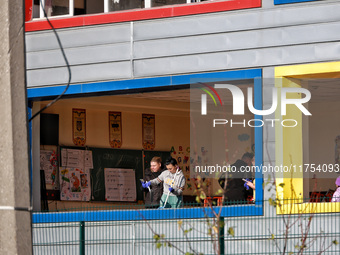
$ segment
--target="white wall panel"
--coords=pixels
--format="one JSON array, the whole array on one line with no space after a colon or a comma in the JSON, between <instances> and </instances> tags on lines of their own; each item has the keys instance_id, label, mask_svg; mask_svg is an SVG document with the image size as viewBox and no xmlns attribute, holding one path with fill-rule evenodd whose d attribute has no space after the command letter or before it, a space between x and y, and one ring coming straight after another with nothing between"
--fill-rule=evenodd
<instances>
[{"instance_id":1,"label":"white wall panel","mask_svg":"<svg viewBox=\"0 0 340 255\"><path fill-rule=\"evenodd\" d=\"M130 51L131 47L130 43L119 43L117 44L112 44L92 46L71 48L65 49L65 53L68 59L69 65L76 65L94 63L111 62L115 61L130 60ZM50 50L35 52L31 52L27 53L27 70L31 69L52 67L65 66L65 61L62 55L61 50L58 49L54 50Z\"/></svg>"},{"instance_id":2,"label":"white wall panel","mask_svg":"<svg viewBox=\"0 0 340 255\"><path fill-rule=\"evenodd\" d=\"M199 36L193 36L143 41L138 41L134 43L134 56L136 59L141 58L146 58L166 56L170 56L199 53L237 50L244 49L271 47L275 47L296 44L302 44L318 42L336 41L340 41L340 22L335 22L331 23L313 24L300 26L284 27L256 30L251 30L236 32L203 35Z\"/></svg>"},{"instance_id":3,"label":"white wall panel","mask_svg":"<svg viewBox=\"0 0 340 255\"><path fill-rule=\"evenodd\" d=\"M135 77L152 76L171 74L177 74L189 72L199 72L215 70L221 70L264 67L264 66L283 65L298 63L306 63L322 61L331 61L335 59L340 59L340 42L335 43L327 43L313 44L279 47L256 49L204 54L198 54L192 55L150 59L144 60L136 60L134 63L134 69Z\"/></svg>"},{"instance_id":4,"label":"white wall panel","mask_svg":"<svg viewBox=\"0 0 340 255\"><path fill-rule=\"evenodd\" d=\"M212 14L197 15L167 19L156 21L152 20L136 22L134 26L134 40L143 40L195 35L248 30L297 25L311 24L335 21L339 20L340 6L339 2L334 3L326 2L320 2L318 3L309 3L277 6L272 9L252 9L218 13Z\"/></svg>"},{"instance_id":5,"label":"white wall panel","mask_svg":"<svg viewBox=\"0 0 340 255\"><path fill-rule=\"evenodd\" d=\"M124 42L130 42L130 26L129 22L124 24L119 24L100 26L91 26L78 28L58 29L58 34L64 48L77 47L88 46L102 44L108 44ZM26 51L29 52L35 51L48 50L59 49L56 37L52 30L47 31L26 33Z\"/></svg>"},{"instance_id":6,"label":"white wall panel","mask_svg":"<svg viewBox=\"0 0 340 255\"><path fill-rule=\"evenodd\" d=\"M89 65L73 66L71 67L72 77L71 83L84 83L94 81L99 81L131 78L131 65L129 61L125 62L118 62L99 64ZM53 85L62 84L66 84L68 80L68 72L66 67L59 67L57 68L52 68L32 70L27 72L27 82L31 87L38 86L43 86L47 84Z\"/></svg>"}]
</instances>

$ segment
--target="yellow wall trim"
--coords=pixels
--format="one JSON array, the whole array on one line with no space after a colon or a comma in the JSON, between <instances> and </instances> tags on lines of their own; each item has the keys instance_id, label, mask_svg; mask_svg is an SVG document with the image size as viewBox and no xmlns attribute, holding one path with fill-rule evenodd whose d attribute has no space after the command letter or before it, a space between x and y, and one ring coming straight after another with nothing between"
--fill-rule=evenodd
<instances>
[{"instance_id":1,"label":"yellow wall trim","mask_svg":"<svg viewBox=\"0 0 340 255\"><path fill-rule=\"evenodd\" d=\"M277 213L278 215L285 214L302 214L309 213L307 214L320 213L331 213L340 212L340 202L316 202L314 203L306 203L298 204L294 203L290 204L282 204L277 206Z\"/></svg>"},{"instance_id":2,"label":"yellow wall trim","mask_svg":"<svg viewBox=\"0 0 340 255\"><path fill-rule=\"evenodd\" d=\"M287 77L303 75L314 74L332 73L336 72L340 72L340 62L329 62L325 63L317 63L309 64L295 65L276 67L275 70L275 77Z\"/></svg>"},{"instance_id":3,"label":"yellow wall trim","mask_svg":"<svg viewBox=\"0 0 340 255\"><path fill-rule=\"evenodd\" d=\"M277 176L276 189L278 199L297 199L296 201L292 201L277 206L277 214L290 214L313 213L325 213L340 212L340 203L301 203L303 188L303 176L298 176L294 175L293 179L287 178L282 178L285 176ZM340 62L328 62L324 63L315 63L275 67L275 78L279 78L275 82L275 86L279 88L284 87L293 87L289 84L296 82L288 78L316 78L320 77L327 78L340 78ZM275 145L276 165L302 164L303 160L302 141L302 134L300 128L295 128L289 132L278 125L275 126ZM276 118L280 119L287 118L289 115L295 118L297 118L292 111L287 109L287 115L283 117L279 112L275 113ZM299 145L297 149L289 147L290 144ZM295 158L293 163L290 157L293 154ZM282 182L283 186L279 186Z\"/></svg>"}]
</instances>

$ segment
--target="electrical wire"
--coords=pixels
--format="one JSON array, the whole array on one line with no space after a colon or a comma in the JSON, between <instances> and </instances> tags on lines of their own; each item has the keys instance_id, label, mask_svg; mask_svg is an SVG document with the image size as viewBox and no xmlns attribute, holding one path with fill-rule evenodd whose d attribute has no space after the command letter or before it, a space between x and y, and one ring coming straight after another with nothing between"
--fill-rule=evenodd
<instances>
[{"instance_id":1,"label":"electrical wire","mask_svg":"<svg viewBox=\"0 0 340 255\"><path fill-rule=\"evenodd\" d=\"M59 36L56 30L51 22L47 16L46 10L45 9L45 5L44 5L42 0L40 0L40 3L42 7L44 13L44 17L45 17L48 23L52 29L55 35L60 49L62 53L62 55L65 61L68 72L69 77L67 85L63 92L59 95L52 101L44 107L41 109L30 118L29 121L30 122L37 116L41 113L46 109L51 106L59 100L67 91L71 82L72 75L71 73L71 69L67 58L63 47Z\"/></svg>"}]
</instances>

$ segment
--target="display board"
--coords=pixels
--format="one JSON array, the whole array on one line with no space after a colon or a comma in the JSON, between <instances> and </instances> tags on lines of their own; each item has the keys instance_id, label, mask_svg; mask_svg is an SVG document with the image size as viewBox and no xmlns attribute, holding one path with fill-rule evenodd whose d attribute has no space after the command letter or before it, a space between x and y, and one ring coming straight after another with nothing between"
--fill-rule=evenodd
<instances>
[{"instance_id":1,"label":"display board","mask_svg":"<svg viewBox=\"0 0 340 255\"><path fill-rule=\"evenodd\" d=\"M90 147L86 148L80 147L60 147L61 162L60 171L63 171L60 176L69 179L78 179L82 180L81 175L77 176L74 168L86 165L86 169L90 168L89 172L90 180L86 183L91 185L91 201L107 201L130 202L136 202L144 199L143 192L140 181L144 177L143 164L144 162L144 168L149 168L152 157L157 156L161 157L163 164L170 155L170 151L153 151L131 150L107 148L96 148ZM84 155L83 160L79 161L79 155ZM66 188L72 191L73 186L70 181L71 186ZM79 194L74 191L69 194L75 195ZM73 197L69 200L77 200L77 197ZM71 169L65 170L66 164ZM84 201L83 196L78 198ZM70 178L65 175L69 174ZM88 196L86 198L88 202Z\"/></svg>"}]
</instances>

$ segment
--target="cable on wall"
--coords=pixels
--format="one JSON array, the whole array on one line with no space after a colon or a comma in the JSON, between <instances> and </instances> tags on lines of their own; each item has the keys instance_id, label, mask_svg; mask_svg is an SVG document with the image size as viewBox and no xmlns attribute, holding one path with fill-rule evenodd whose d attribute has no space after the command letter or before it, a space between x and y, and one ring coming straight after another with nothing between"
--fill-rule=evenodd
<instances>
[{"instance_id":1,"label":"cable on wall","mask_svg":"<svg viewBox=\"0 0 340 255\"><path fill-rule=\"evenodd\" d=\"M63 92L59 95L52 101L44 107L41 109L30 118L29 121L30 122L37 116L49 107L51 106L59 100L67 91L71 82L71 76L72 78L71 70L70 66L63 47L59 36L56 30L51 22L47 16L46 10L45 9L45 5L43 4L43 0L40 0L40 3L42 7L43 13L44 11L44 16L52 29L54 33L56 38L63 57L65 61L68 72L69 77L68 80L67 85Z\"/></svg>"}]
</instances>

